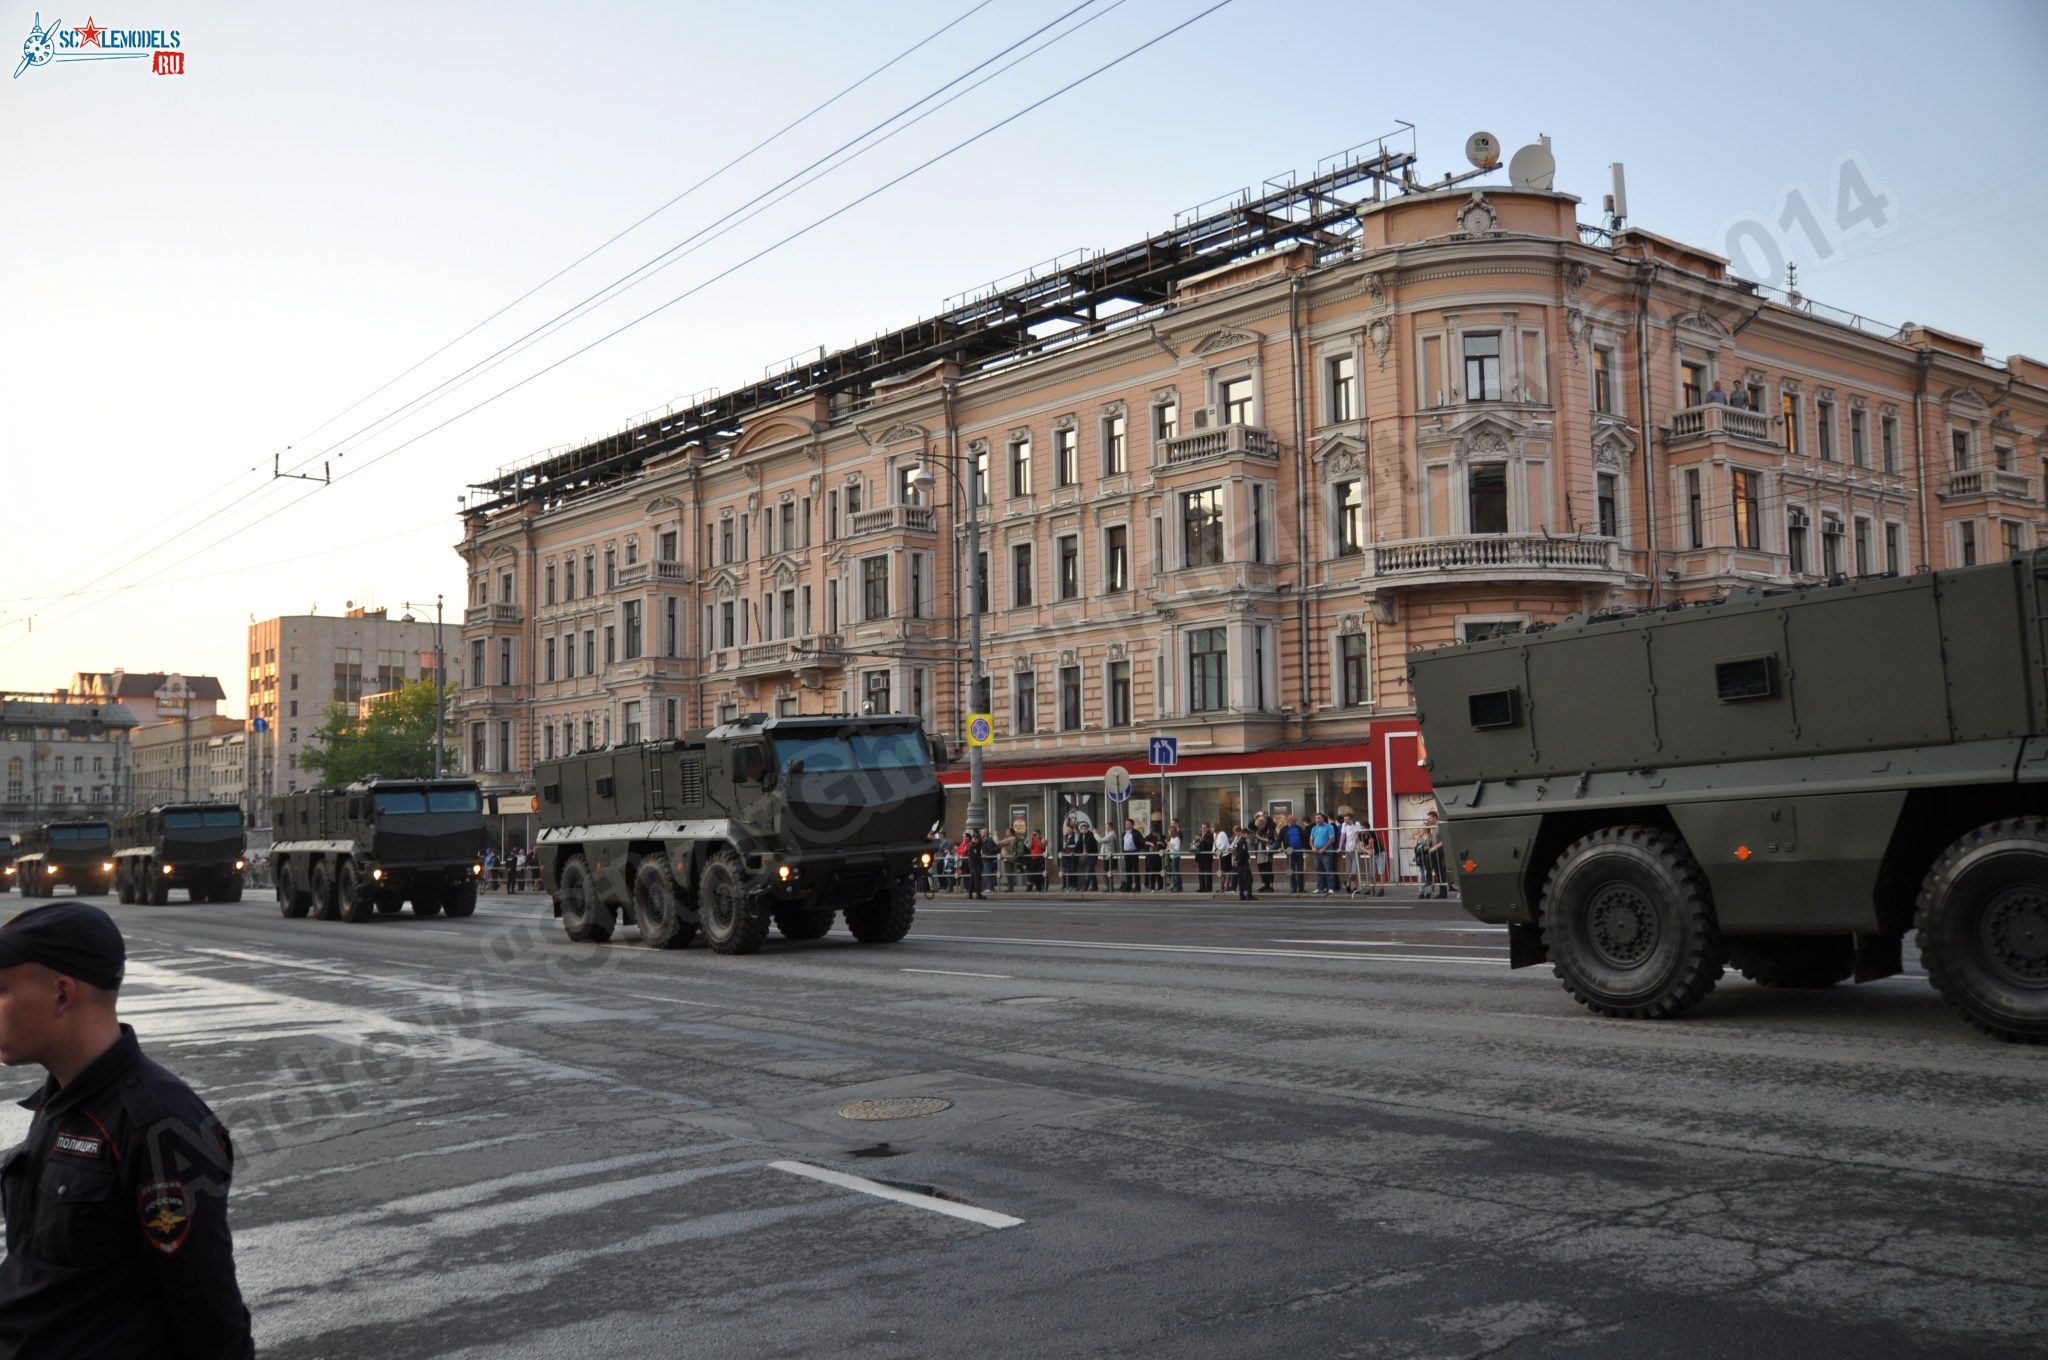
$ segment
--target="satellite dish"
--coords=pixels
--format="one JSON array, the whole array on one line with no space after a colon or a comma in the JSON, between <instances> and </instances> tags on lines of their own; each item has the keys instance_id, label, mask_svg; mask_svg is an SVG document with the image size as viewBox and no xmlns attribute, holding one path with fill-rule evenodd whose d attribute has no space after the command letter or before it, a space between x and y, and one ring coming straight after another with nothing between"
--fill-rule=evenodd
<instances>
[{"instance_id":1,"label":"satellite dish","mask_svg":"<svg viewBox=\"0 0 2048 1360\"><path fill-rule=\"evenodd\" d=\"M1480 131L1472 134L1465 143L1465 153L1469 162L1478 169L1489 170L1497 167L1500 161L1500 143L1490 132Z\"/></svg>"},{"instance_id":2,"label":"satellite dish","mask_svg":"<svg viewBox=\"0 0 2048 1360\"><path fill-rule=\"evenodd\" d=\"M1518 188L1547 191L1552 188L1556 165L1550 150L1548 136L1543 136L1537 143L1526 146L1516 152L1509 163L1509 175L1514 186Z\"/></svg>"}]
</instances>

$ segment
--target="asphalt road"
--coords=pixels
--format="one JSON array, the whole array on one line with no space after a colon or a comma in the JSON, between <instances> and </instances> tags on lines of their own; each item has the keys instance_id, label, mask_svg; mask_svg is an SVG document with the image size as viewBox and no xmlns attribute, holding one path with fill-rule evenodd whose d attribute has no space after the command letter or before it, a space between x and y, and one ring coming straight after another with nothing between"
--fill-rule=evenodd
<instances>
[{"instance_id":1,"label":"asphalt road","mask_svg":"<svg viewBox=\"0 0 2048 1360\"><path fill-rule=\"evenodd\" d=\"M2047 1052L1987 1041L1951 1018L1917 976L1817 993L1768 992L1733 977L1684 1021L1628 1024L1589 1017L1541 970L1508 971L1503 938L1442 903L1007 899L926 903L904 944L864 948L843 933L746 958L567 943L539 898L489 898L470 920L286 921L259 892L237 906L118 907L133 957L122 1006L149 1051L194 1082L233 1128L241 1158L232 1210L239 1266L266 1357L845 1356L2040 1356L2048 1325ZM858 1101L950 1101L941 1112L880 1121L845 1117Z\"/></svg>"}]
</instances>

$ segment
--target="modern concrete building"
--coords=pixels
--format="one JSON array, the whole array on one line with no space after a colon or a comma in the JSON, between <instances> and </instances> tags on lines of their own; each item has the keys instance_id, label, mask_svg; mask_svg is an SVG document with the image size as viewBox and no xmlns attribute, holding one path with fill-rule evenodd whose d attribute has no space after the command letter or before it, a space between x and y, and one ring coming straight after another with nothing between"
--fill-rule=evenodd
<instances>
[{"instance_id":1,"label":"modern concrete building","mask_svg":"<svg viewBox=\"0 0 2048 1360\"><path fill-rule=\"evenodd\" d=\"M278 795L311 787L316 781L299 766L308 741L324 722L330 704L341 703L353 711L361 699L408 681L433 678L436 661L436 624L407 616L392 620L384 609L353 609L341 617L314 615L282 616L248 626L249 773L247 780L251 824L268 826L270 801ZM451 686L459 683L458 632L450 626L445 635Z\"/></svg>"},{"instance_id":2,"label":"modern concrete building","mask_svg":"<svg viewBox=\"0 0 2048 1360\"><path fill-rule=\"evenodd\" d=\"M473 678L457 709L469 768L508 791L528 787L534 759L760 712L910 711L958 743L970 704L968 611L980 613L997 740L988 765L992 821L1053 825L1074 809L1102 818L1104 770L1127 766L1143 806L1189 823L1352 804L1375 826L1411 826L1428 801L1403 659L1411 650L1591 610L1701 598L1736 586L1969 563L2039 542L2048 433L2048 366L1922 325L1884 326L1735 278L1723 258L1639 228L1584 225L1569 194L1487 185L1407 191L1404 158L1379 154L1217 209L1183 214L1172 232L981 290L931 319L497 476L463 519L471 595L461 635ZM983 590L968 599L968 478L979 506ZM1176 737L1180 763L1168 773L1147 763L1152 735Z\"/></svg>"},{"instance_id":3,"label":"modern concrete building","mask_svg":"<svg viewBox=\"0 0 2048 1360\"><path fill-rule=\"evenodd\" d=\"M125 809L132 811L169 801L212 799L215 779L209 768L209 743L243 732L245 724L241 719L218 716L196 717L189 723L173 719L135 729L129 741L133 769Z\"/></svg>"},{"instance_id":4,"label":"modern concrete building","mask_svg":"<svg viewBox=\"0 0 2048 1360\"><path fill-rule=\"evenodd\" d=\"M133 715L120 704L82 700L67 692L0 694L0 836L49 820L79 816L114 816L124 807L130 781L128 740L135 724Z\"/></svg>"}]
</instances>

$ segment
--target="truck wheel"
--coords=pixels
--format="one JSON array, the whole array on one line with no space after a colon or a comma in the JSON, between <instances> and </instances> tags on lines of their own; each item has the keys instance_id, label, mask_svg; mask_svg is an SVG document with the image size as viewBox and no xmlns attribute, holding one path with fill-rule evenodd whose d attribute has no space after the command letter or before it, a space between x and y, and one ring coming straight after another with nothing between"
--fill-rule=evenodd
<instances>
[{"instance_id":1,"label":"truck wheel","mask_svg":"<svg viewBox=\"0 0 2048 1360\"><path fill-rule=\"evenodd\" d=\"M903 939L910 929L915 915L915 884L906 879L892 882L867 905L846 908L843 913L849 930L859 942L866 944L894 943Z\"/></svg>"},{"instance_id":2,"label":"truck wheel","mask_svg":"<svg viewBox=\"0 0 2048 1360\"><path fill-rule=\"evenodd\" d=\"M736 853L722 849L708 859L699 877L698 918L707 943L714 951L725 954L753 954L764 944L771 921L765 906L746 891L743 868Z\"/></svg>"},{"instance_id":3,"label":"truck wheel","mask_svg":"<svg viewBox=\"0 0 2048 1360\"><path fill-rule=\"evenodd\" d=\"M167 878L153 860L144 861L143 871L145 875L145 902L150 905L163 905L168 902L170 889Z\"/></svg>"},{"instance_id":4,"label":"truck wheel","mask_svg":"<svg viewBox=\"0 0 2048 1360\"><path fill-rule=\"evenodd\" d=\"M382 915L395 915L404 909L405 898L386 891L376 895L373 902L375 913Z\"/></svg>"},{"instance_id":5,"label":"truck wheel","mask_svg":"<svg viewBox=\"0 0 2048 1360\"><path fill-rule=\"evenodd\" d=\"M289 863L281 862L275 868L275 893L282 917L296 919L305 917L311 904L309 896L300 889L295 875Z\"/></svg>"},{"instance_id":6,"label":"truck wheel","mask_svg":"<svg viewBox=\"0 0 2048 1360\"><path fill-rule=\"evenodd\" d=\"M134 904L136 899L135 885L131 871L134 860L122 860L118 866L116 876L116 891L117 901L122 904Z\"/></svg>"},{"instance_id":7,"label":"truck wheel","mask_svg":"<svg viewBox=\"0 0 2048 1360\"><path fill-rule=\"evenodd\" d=\"M773 911L773 921L780 934L786 939L794 941L819 939L829 933L834 922L834 912L827 910L812 910L790 907Z\"/></svg>"},{"instance_id":8,"label":"truck wheel","mask_svg":"<svg viewBox=\"0 0 2048 1360\"><path fill-rule=\"evenodd\" d=\"M314 864L311 873L311 903L310 914L315 920L336 920L340 914L334 870L328 862L322 860Z\"/></svg>"},{"instance_id":9,"label":"truck wheel","mask_svg":"<svg viewBox=\"0 0 2048 1360\"><path fill-rule=\"evenodd\" d=\"M478 889L477 881L473 878L444 892L440 899L443 911L449 918L465 918L473 915L477 905Z\"/></svg>"},{"instance_id":10,"label":"truck wheel","mask_svg":"<svg viewBox=\"0 0 2048 1360\"><path fill-rule=\"evenodd\" d=\"M188 900L193 903L207 904L213 900L210 888L205 883L195 882L188 886Z\"/></svg>"},{"instance_id":11,"label":"truck wheel","mask_svg":"<svg viewBox=\"0 0 2048 1360\"><path fill-rule=\"evenodd\" d=\"M368 922L374 914L373 888L367 877L352 860L344 860L339 871L337 881L337 897L340 919L352 924Z\"/></svg>"},{"instance_id":12,"label":"truck wheel","mask_svg":"<svg viewBox=\"0 0 2048 1360\"><path fill-rule=\"evenodd\" d=\"M615 914L610 905L602 901L592 880L584 857L580 854L571 857L563 866L560 874L559 901L562 922L567 936L573 941L599 943L609 940L614 928Z\"/></svg>"},{"instance_id":13,"label":"truck wheel","mask_svg":"<svg viewBox=\"0 0 2048 1360\"><path fill-rule=\"evenodd\" d=\"M1917 901L1918 946L1931 983L1949 1007L1982 1032L2010 1041L2036 1043L2048 1040L2048 817L2021 817L1992 822L1963 835L1937 859L1927 875Z\"/></svg>"},{"instance_id":14,"label":"truck wheel","mask_svg":"<svg viewBox=\"0 0 2048 1360\"><path fill-rule=\"evenodd\" d=\"M1817 989L1829 987L1848 979L1854 971L1855 954L1854 939L1846 936L1735 939L1727 943L1728 962L1747 979L1761 986L1794 989Z\"/></svg>"},{"instance_id":15,"label":"truck wheel","mask_svg":"<svg viewBox=\"0 0 2048 1360\"><path fill-rule=\"evenodd\" d=\"M410 899L413 914L420 918L430 918L440 915L446 903L446 890L439 888L422 888L414 890Z\"/></svg>"},{"instance_id":16,"label":"truck wheel","mask_svg":"<svg viewBox=\"0 0 2048 1360\"><path fill-rule=\"evenodd\" d=\"M1724 954L1704 877L1682 841L1670 832L1642 825L1601 829L1570 845L1552 868L1544 889L1541 928L1548 955L1567 991L1594 1013L1623 1018L1668 1018L1687 1011L1710 992L1722 974Z\"/></svg>"},{"instance_id":17,"label":"truck wheel","mask_svg":"<svg viewBox=\"0 0 2048 1360\"><path fill-rule=\"evenodd\" d=\"M214 892L213 901L220 903L238 903L243 897L243 881L237 877L229 879Z\"/></svg>"},{"instance_id":18,"label":"truck wheel","mask_svg":"<svg viewBox=\"0 0 2048 1360\"><path fill-rule=\"evenodd\" d=\"M633 914L644 944L657 949L672 949L686 947L696 934L697 926L678 891L667 856L655 853L642 861L633 884Z\"/></svg>"}]
</instances>

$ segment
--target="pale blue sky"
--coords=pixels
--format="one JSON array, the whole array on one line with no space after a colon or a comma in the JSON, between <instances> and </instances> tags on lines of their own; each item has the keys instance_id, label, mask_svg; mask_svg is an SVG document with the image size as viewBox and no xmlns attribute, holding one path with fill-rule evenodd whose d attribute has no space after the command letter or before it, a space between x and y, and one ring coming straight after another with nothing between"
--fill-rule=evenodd
<instances>
[{"instance_id":1,"label":"pale blue sky","mask_svg":"<svg viewBox=\"0 0 2048 1360\"><path fill-rule=\"evenodd\" d=\"M12 56L34 20L181 30L188 73L170 78L123 61L35 67L0 86L0 476L11 567L0 586L0 688L51 687L81 668L219 673L239 705L247 617L462 594L454 511L466 483L551 444L581 441L700 388L740 384L795 351L849 342L938 309L947 296L1075 247L1113 247L1170 223L1173 213L1413 121L1428 174L1461 168L1465 135L1484 127L1511 149L1549 134L1559 178L1593 222L1611 161L1626 162L1634 224L1716 249L1741 213L1774 217L1790 185L1825 185L1836 158L1856 152L1897 199L1897 228L1800 264L1808 295L1890 322L1917 320L1984 340L1990 353L2048 355L2042 224L2048 216L2048 6L2031 3L1572 8L1469 4L1454 8L1241 0L969 149L555 372L325 492L265 480L273 451L317 452L1077 3L996 0L820 117L684 201L344 422L314 426L841 86L967 10L973 1L752 5L349 4L317 7L145 0L78 6L0 1L0 48ZM333 466L343 472L1181 20L1212 0L1127 0L1092 24L704 250ZM101 583L140 589L54 600L177 531L175 542ZM214 491L244 500L209 519L172 513Z\"/></svg>"}]
</instances>

